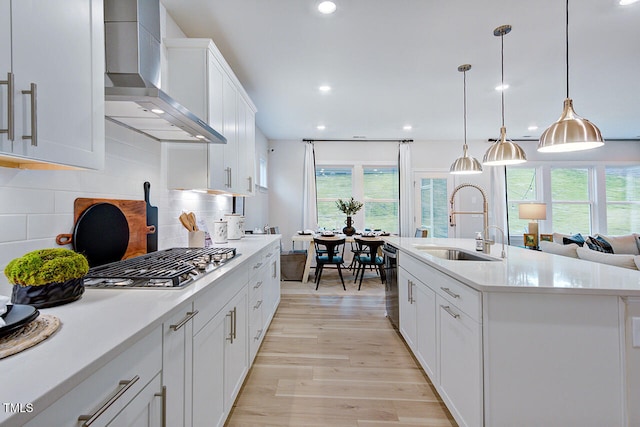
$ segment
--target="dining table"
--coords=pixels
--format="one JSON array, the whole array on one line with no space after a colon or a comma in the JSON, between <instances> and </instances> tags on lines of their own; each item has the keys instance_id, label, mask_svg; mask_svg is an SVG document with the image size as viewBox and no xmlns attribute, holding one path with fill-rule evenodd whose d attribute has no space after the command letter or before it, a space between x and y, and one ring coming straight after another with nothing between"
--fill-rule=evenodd
<instances>
[{"instance_id":1,"label":"dining table","mask_svg":"<svg viewBox=\"0 0 640 427\"><path fill-rule=\"evenodd\" d=\"M379 240L381 235L389 235L384 233L380 235L376 234L368 235L357 234L348 236L340 233L329 234L329 235L321 233L297 233L291 236L294 251L296 242L301 242L307 246L307 254L302 279L302 283L308 283L309 275L315 255L314 237L333 238L339 239L341 238L345 238L345 243L354 243L356 237L366 239Z\"/></svg>"}]
</instances>

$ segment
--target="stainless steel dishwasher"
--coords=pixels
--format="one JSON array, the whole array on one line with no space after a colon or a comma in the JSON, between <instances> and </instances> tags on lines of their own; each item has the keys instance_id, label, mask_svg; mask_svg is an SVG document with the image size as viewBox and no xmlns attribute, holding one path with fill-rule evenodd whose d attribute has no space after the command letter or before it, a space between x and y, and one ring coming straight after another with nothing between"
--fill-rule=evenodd
<instances>
[{"instance_id":1,"label":"stainless steel dishwasher","mask_svg":"<svg viewBox=\"0 0 640 427\"><path fill-rule=\"evenodd\" d=\"M386 242L382 248L382 251L385 257L385 272L386 276L385 287L385 292L386 314L394 327L394 328L399 329L399 309L397 267L397 248L387 243Z\"/></svg>"}]
</instances>

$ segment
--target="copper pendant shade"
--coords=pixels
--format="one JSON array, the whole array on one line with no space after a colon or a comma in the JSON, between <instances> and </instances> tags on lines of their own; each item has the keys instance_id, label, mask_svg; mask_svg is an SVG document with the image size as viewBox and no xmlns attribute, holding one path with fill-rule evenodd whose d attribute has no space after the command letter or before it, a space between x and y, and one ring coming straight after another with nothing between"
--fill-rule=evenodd
<instances>
[{"instance_id":1,"label":"copper pendant shade","mask_svg":"<svg viewBox=\"0 0 640 427\"><path fill-rule=\"evenodd\" d=\"M593 123L577 115L573 109L573 102L569 95L569 56L568 51L569 47L568 38L568 0L566 0L566 25L565 29L566 41L566 98L564 101L563 111L559 119L543 132L540 138L537 151L546 153L578 151L596 148L605 144L600 131Z\"/></svg>"},{"instance_id":2,"label":"copper pendant shade","mask_svg":"<svg viewBox=\"0 0 640 427\"><path fill-rule=\"evenodd\" d=\"M464 64L458 67L458 71L465 73L463 78L464 84L463 96L464 100L464 135L463 156L456 159L450 167L450 174L477 174L482 173L482 167L479 161L473 157L469 156L468 153L466 125L466 71L471 69L471 64Z\"/></svg>"},{"instance_id":3,"label":"copper pendant shade","mask_svg":"<svg viewBox=\"0 0 640 427\"><path fill-rule=\"evenodd\" d=\"M490 166L510 165L522 163L527 161L524 150L517 144L507 139L506 134L506 128L504 124L504 89L502 89L501 101L502 113L502 125L500 129L500 138L486 151L482 164ZM496 28L493 32L494 36L501 37L501 63L502 87L504 87L504 44L503 42L504 36L510 32L512 28L510 25L504 25Z\"/></svg>"}]
</instances>

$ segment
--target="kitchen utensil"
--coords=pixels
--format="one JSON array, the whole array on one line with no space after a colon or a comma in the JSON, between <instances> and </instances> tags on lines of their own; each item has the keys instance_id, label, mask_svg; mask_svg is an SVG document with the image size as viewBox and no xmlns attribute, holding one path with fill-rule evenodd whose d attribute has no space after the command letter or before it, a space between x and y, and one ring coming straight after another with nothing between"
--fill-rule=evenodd
<instances>
[{"instance_id":1,"label":"kitchen utensil","mask_svg":"<svg viewBox=\"0 0 640 427\"><path fill-rule=\"evenodd\" d=\"M197 225L196 217L194 213L193 212L189 212L188 215L188 217L193 229L193 231L198 231L199 229Z\"/></svg>"},{"instance_id":2,"label":"kitchen utensil","mask_svg":"<svg viewBox=\"0 0 640 427\"><path fill-rule=\"evenodd\" d=\"M105 203L115 206L120 209L125 216L129 227L129 241L122 259L126 259L147 253L147 234L151 233L155 233L155 226L147 226L146 217L146 202L143 200L126 200L110 199L88 198L77 198L74 203L74 223L77 223L81 215L90 207L96 204ZM73 234L61 234L56 237L56 242L60 245L72 244L73 240ZM101 233L93 244L99 246L104 244L102 236L108 229L109 223L102 223L97 226Z\"/></svg>"},{"instance_id":3,"label":"kitchen utensil","mask_svg":"<svg viewBox=\"0 0 640 427\"><path fill-rule=\"evenodd\" d=\"M193 248L204 248L205 246L205 232L203 231L198 230L196 231L192 231L188 233L188 247Z\"/></svg>"},{"instance_id":4,"label":"kitchen utensil","mask_svg":"<svg viewBox=\"0 0 640 427\"><path fill-rule=\"evenodd\" d=\"M188 215L188 214L184 212L180 214L179 219L182 225L189 231L194 231L191 221Z\"/></svg>"},{"instance_id":5,"label":"kitchen utensil","mask_svg":"<svg viewBox=\"0 0 640 427\"><path fill-rule=\"evenodd\" d=\"M150 183L145 181L143 185L144 189L144 197L146 204L146 222L147 226L151 226L155 227L155 233L151 233L146 235L147 241L147 253L157 251L158 249L158 208L150 205Z\"/></svg>"}]
</instances>

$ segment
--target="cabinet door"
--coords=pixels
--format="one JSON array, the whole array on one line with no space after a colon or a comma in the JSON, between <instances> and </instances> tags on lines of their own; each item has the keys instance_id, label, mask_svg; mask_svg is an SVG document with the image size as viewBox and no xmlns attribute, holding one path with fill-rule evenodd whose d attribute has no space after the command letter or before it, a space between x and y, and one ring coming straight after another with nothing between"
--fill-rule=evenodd
<instances>
[{"instance_id":1,"label":"cabinet door","mask_svg":"<svg viewBox=\"0 0 640 427\"><path fill-rule=\"evenodd\" d=\"M167 426L191 426L192 377L193 371L192 359L193 355L193 324L192 319L195 314L190 304L182 310L168 319L163 326L163 384L166 388L166 406Z\"/></svg>"},{"instance_id":2,"label":"cabinet door","mask_svg":"<svg viewBox=\"0 0 640 427\"><path fill-rule=\"evenodd\" d=\"M12 72L11 55L11 15L10 0L0 0L0 81L6 81L8 73ZM0 84L0 129L7 130L9 125L8 118L9 120L9 108L8 84ZM11 152L11 142L8 138L8 133L0 133L0 152Z\"/></svg>"},{"instance_id":3,"label":"cabinet door","mask_svg":"<svg viewBox=\"0 0 640 427\"><path fill-rule=\"evenodd\" d=\"M193 426L221 426L225 419L224 401L224 362L225 332L230 330L230 322L227 318L227 311L222 311L207 323L193 338L193 389L192 398Z\"/></svg>"},{"instance_id":4,"label":"cabinet door","mask_svg":"<svg viewBox=\"0 0 640 427\"><path fill-rule=\"evenodd\" d=\"M16 134L11 153L40 160L90 168L102 168L104 161L104 65L103 18L102 1L65 0L63 4L46 0L11 1L12 25L12 65L15 78L15 124ZM22 91L32 91L35 83L36 93L26 94ZM33 116L31 110L38 110ZM28 135L32 139L22 139Z\"/></svg>"},{"instance_id":5,"label":"cabinet door","mask_svg":"<svg viewBox=\"0 0 640 427\"><path fill-rule=\"evenodd\" d=\"M240 188L241 193L247 195L254 195L255 173L255 114L251 107L243 97L238 92L238 138L239 162L238 166L239 170Z\"/></svg>"},{"instance_id":6,"label":"cabinet door","mask_svg":"<svg viewBox=\"0 0 640 427\"><path fill-rule=\"evenodd\" d=\"M107 425L111 427L158 427L170 425L184 425L182 424L170 424L162 421L162 399L166 398L161 389L161 385L160 374L158 374L111 422Z\"/></svg>"},{"instance_id":7,"label":"cabinet door","mask_svg":"<svg viewBox=\"0 0 640 427\"><path fill-rule=\"evenodd\" d=\"M227 306L225 310L227 314L227 323L228 327L226 330L224 356L224 371L225 413L229 412L240 389L248 369L248 361L249 355L248 346L249 342L248 335L248 315L247 311L248 301L248 295L245 287Z\"/></svg>"},{"instance_id":8,"label":"cabinet door","mask_svg":"<svg viewBox=\"0 0 640 427\"><path fill-rule=\"evenodd\" d=\"M414 288L414 278L401 268L398 268L398 288L399 310L399 328L402 335L412 351L416 352L416 310Z\"/></svg>"},{"instance_id":9,"label":"cabinet door","mask_svg":"<svg viewBox=\"0 0 640 427\"><path fill-rule=\"evenodd\" d=\"M225 75L217 60L210 51L208 58L209 82L209 123L215 129L220 131L227 139L227 145L230 143L229 138L225 133L224 122L225 117L224 112L226 107L224 101L223 89L225 82ZM213 144L209 144L209 167L208 171L209 177L209 188L228 191L230 189L226 185L228 181L228 174L225 170L225 151L226 145Z\"/></svg>"},{"instance_id":10,"label":"cabinet door","mask_svg":"<svg viewBox=\"0 0 640 427\"><path fill-rule=\"evenodd\" d=\"M434 291L422 283L418 283L414 290L416 302L416 325L417 357L428 375L434 381L436 381L437 365L436 354L437 356L436 345L436 295Z\"/></svg>"},{"instance_id":11,"label":"cabinet door","mask_svg":"<svg viewBox=\"0 0 640 427\"><path fill-rule=\"evenodd\" d=\"M482 426L482 379L481 330L480 325L456 307L438 295L437 297L439 325L439 358L440 386L444 394L443 398L447 401L447 405L460 425L473 426Z\"/></svg>"},{"instance_id":12,"label":"cabinet door","mask_svg":"<svg viewBox=\"0 0 640 427\"><path fill-rule=\"evenodd\" d=\"M223 169L226 173L225 190L234 192L239 188L238 175L238 141L237 137L238 133L237 114L237 91L232 80L225 74L223 85L223 103L224 107L223 116L223 134L227 140L227 144L223 145L224 149L224 167Z\"/></svg>"}]
</instances>

